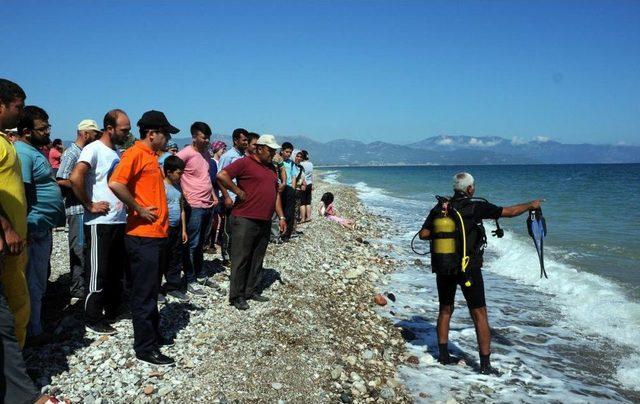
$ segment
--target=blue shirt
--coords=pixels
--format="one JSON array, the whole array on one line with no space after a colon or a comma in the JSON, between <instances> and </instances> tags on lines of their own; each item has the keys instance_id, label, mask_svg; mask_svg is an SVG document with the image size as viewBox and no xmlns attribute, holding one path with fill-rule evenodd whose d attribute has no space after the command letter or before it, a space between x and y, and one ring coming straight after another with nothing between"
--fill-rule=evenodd
<instances>
[{"instance_id":1,"label":"blue shirt","mask_svg":"<svg viewBox=\"0 0 640 404\"><path fill-rule=\"evenodd\" d=\"M226 167L238 159L244 157L239 151L234 147L225 152L220 158L218 165L218 171L222 171ZM228 193L232 200L235 202L236 195L228 189Z\"/></svg>"},{"instance_id":2,"label":"blue shirt","mask_svg":"<svg viewBox=\"0 0 640 404\"><path fill-rule=\"evenodd\" d=\"M29 231L42 231L65 225L65 210L61 191L52 174L51 166L43 154L31 145L19 140L15 145L21 164L22 175L27 199L27 222Z\"/></svg>"},{"instance_id":3,"label":"blue shirt","mask_svg":"<svg viewBox=\"0 0 640 404\"><path fill-rule=\"evenodd\" d=\"M165 159L173 154L169 152L164 152L158 159L160 167L162 168L165 160L167 160Z\"/></svg>"},{"instance_id":4,"label":"blue shirt","mask_svg":"<svg viewBox=\"0 0 640 404\"><path fill-rule=\"evenodd\" d=\"M169 223L169 227L176 227L180 224L181 218L181 205L182 195L180 187L177 185L168 184L165 180L164 185L166 193L168 207Z\"/></svg>"},{"instance_id":5,"label":"blue shirt","mask_svg":"<svg viewBox=\"0 0 640 404\"><path fill-rule=\"evenodd\" d=\"M292 182L293 180L297 175L299 171L299 170L295 164L291 159L288 159L283 161L283 165L285 169L286 175L286 185L288 186L292 186Z\"/></svg>"}]
</instances>

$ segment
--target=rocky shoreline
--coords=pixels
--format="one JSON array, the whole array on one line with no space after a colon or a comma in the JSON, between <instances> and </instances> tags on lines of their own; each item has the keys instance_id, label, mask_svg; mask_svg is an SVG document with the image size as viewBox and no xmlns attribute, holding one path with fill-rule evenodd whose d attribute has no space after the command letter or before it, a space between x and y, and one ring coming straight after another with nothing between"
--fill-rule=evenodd
<instances>
[{"instance_id":1,"label":"rocky shoreline","mask_svg":"<svg viewBox=\"0 0 640 404\"><path fill-rule=\"evenodd\" d=\"M386 221L367 212L352 188L319 182L314 185L314 200L318 201L323 192L330 191L336 195L336 207L341 215L358 220L358 228L353 231L343 229L335 223L314 216L313 221L300 227L304 234L283 245L270 244L265 263L264 292L271 300L264 303L250 302L251 310L239 312L227 303L228 274L213 255L205 256L223 290L218 292L207 288L208 296L193 298L189 305L170 300L161 307L161 327L166 336L175 335L176 344L163 350L177 361L176 367L159 368L136 361L132 348L132 329L130 320L123 319L114 324L119 333L115 336L95 337L85 333L81 320L82 302L68 306L68 262L66 232L55 232L49 289L44 306L45 323L55 336L55 343L24 351L30 372L44 392L84 403L157 403L178 400L185 402L289 402L293 403L348 402L412 402L397 373L398 364L408 364L402 331L378 314L374 298L378 279L396 267L384 253L384 247L375 241L388 225Z\"/></svg>"}]
</instances>

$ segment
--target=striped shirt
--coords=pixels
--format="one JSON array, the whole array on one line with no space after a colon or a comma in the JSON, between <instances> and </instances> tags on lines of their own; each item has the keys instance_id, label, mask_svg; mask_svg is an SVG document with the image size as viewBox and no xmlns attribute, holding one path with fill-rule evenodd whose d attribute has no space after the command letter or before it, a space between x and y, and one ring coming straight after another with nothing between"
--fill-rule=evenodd
<instances>
[{"instance_id":1,"label":"striped shirt","mask_svg":"<svg viewBox=\"0 0 640 404\"><path fill-rule=\"evenodd\" d=\"M69 179L71 173L77 162L82 149L73 142L71 146L66 149L62 155L56 178L65 179ZM65 210L66 216L81 214L84 212L83 207L79 200L75 196L72 190L65 190L64 194Z\"/></svg>"}]
</instances>

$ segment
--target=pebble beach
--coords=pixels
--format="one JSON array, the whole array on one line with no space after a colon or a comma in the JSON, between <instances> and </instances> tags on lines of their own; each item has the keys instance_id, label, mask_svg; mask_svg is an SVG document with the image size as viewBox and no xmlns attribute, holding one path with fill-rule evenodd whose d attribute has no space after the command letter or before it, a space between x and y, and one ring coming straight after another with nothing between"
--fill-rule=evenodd
<instances>
[{"instance_id":1,"label":"pebble beach","mask_svg":"<svg viewBox=\"0 0 640 404\"><path fill-rule=\"evenodd\" d=\"M250 302L251 309L242 313L228 304L229 270L222 267L217 255L206 254L205 258L222 290L206 289L208 296L194 297L186 304L171 300L160 307L162 332L167 336L175 336L175 345L162 349L176 359L176 366L160 368L137 361L132 348L133 332L130 319L124 318L113 324L119 333L112 336L96 336L85 333L82 317L82 301L69 306L67 237L64 231L55 232L48 291L43 307L47 330L54 335L54 343L24 351L29 371L43 392L78 403L118 403L213 402L325 403L412 402L397 373L398 365L413 366L403 344L408 333L380 315L379 305L385 301L381 278L395 269L394 263L385 253L388 247L377 241L389 222L367 212L352 188L315 181L314 186L314 205L323 192L330 191L336 195L336 206L340 215L357 220L357 230L347 230L314 214L312 221L297 228L304 233L281 246L270 243L264 265L263 285L268 302Z\"/></svg>"}]
</instances>

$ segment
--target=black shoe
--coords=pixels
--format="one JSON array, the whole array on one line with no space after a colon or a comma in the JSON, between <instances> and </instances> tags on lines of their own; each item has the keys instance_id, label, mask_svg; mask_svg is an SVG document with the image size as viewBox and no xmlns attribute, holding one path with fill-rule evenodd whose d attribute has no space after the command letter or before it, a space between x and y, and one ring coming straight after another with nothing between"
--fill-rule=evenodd
<instances>
[{"instance_id":1,"label":"black shoe","mask_svg":"<svg viewBox=\"0 0 640 404\"><path fill-rule=\"evenodd\" d=\"M216 290L220 290L221 288L219 284L213 280L208 278L201 278L203 279L199 279L198 282L200 285L205 286L212 288Z\"/></svg>"},{"instance_id":2,"label":"black shoe","mask_svg":"<svg viewBox=\"0 0 640 404\"><path fill-rule=\"evenodd\" d=\"M187 294L182 292L178 290L172 290L167 293L169 297L170 296L178 300L182 303L186 303L190 301L190 299L187 295Z\"/></svg>"},{"instance_id":3,"label":"black shoe","mask_svg":"<svg viewBox=\"0 0 640 404\"><path fill-rule=\"evenodd\" d=\"M25 347L38 347L46 345L52 343L53 341L52 335L43 332L43 333L40 334L36 336L30 336L26 338Z\"/></svg>"},{"instance_id":4,"label":"black shoe","mask_svg":"<svg viewBox=\"0 0 640 404\"><path fill-rule=\"evenodd\" d=\"M490 365L486 366L481 366L479 373L485 375L500 377L503 373Z\"/></svg>"},{"instance_id":5,"label":"black shoe","mask_svg":"<svg viewBox=\"0 0 640 404\"><path fill-rule=\"evenodd\" d=\"M455 356L447 355L447 356L438 358L438 362L443 365L456 365L460 362L460 358L459 358Z\"/></svg>"},{"instance_id":6,"label":"black shoe","mask_svg":"<svg viewBox=\"0 0 640 404\"><path fill-rule=\"evenodd\" d=\"M156 344L159 346L171 346L175 345L175 342L173 338L168 338L161 336L160 336L156 338Z\"/></svg>"},{"instance_id":7,"label":"black shoe","mask_svg":"<svg viewBox=\"0 0 640 404\"><path fill-rule=\"evenodd\" d=\"M196 296L205 296L206 294L201 288L199 285L195 284L189 284L187 288L188 293L189 293Z\"/></svg>"},{"instance_id":8,"label":"black shoe","mask_svg":"<svg viewBox=\"0 0 640 404\"><path fill-rule=\"evenodd\" d=\"M131 320L132 318L131 313L129 309L123 309L123 310L118 313L120 314L105 313L105 321L110 324L112 324L118 322L122 320Z\"/></svg>"},{"instance_id":9,"label":"black shoe","mask_svg":"<svg viewBox=\"0 0 640 404\"><path fill-rule=\"evenodd\" d=\"M140 361L150 364L160 366L167 366L175 364L175 360L161 353L159 349L154 349L154 350L140 354L136 353L136 358Z\"/></svg>"},{"instance_id":10,"label":"black shoe","mask_svg":"<svg viewBox=\"0 0 640 404\"><path fill-rule=\"evenodd\" d=\"M241 297L237 297L232 303L232 304L236 309L241 310L246 310L250 308L250 307L246 301L245 298Z\"/></svg>"},{"instance_id":11,"label":"black shoe","mask_svg":"<svg viewBox=\"0 0 640 404\"><path fill-rule=\"evenodd\" d=\"M101 335L112 335L117 333L117 330L107 323L105 322L97 322L99 323L91 324L86 324L85 327L86 331Z\"/></svg>"},{"instance_id":12,"label":"black shoe","mask_svg":"<svg viewBox=\"0 0 640 404\"><path fill-rule=\"evenodd\" d=\"M268 297L260 295L261 294L254 294L248 299L253 300L259 302L266 302L270 300Z\"/></svg>"}]
</instances>

